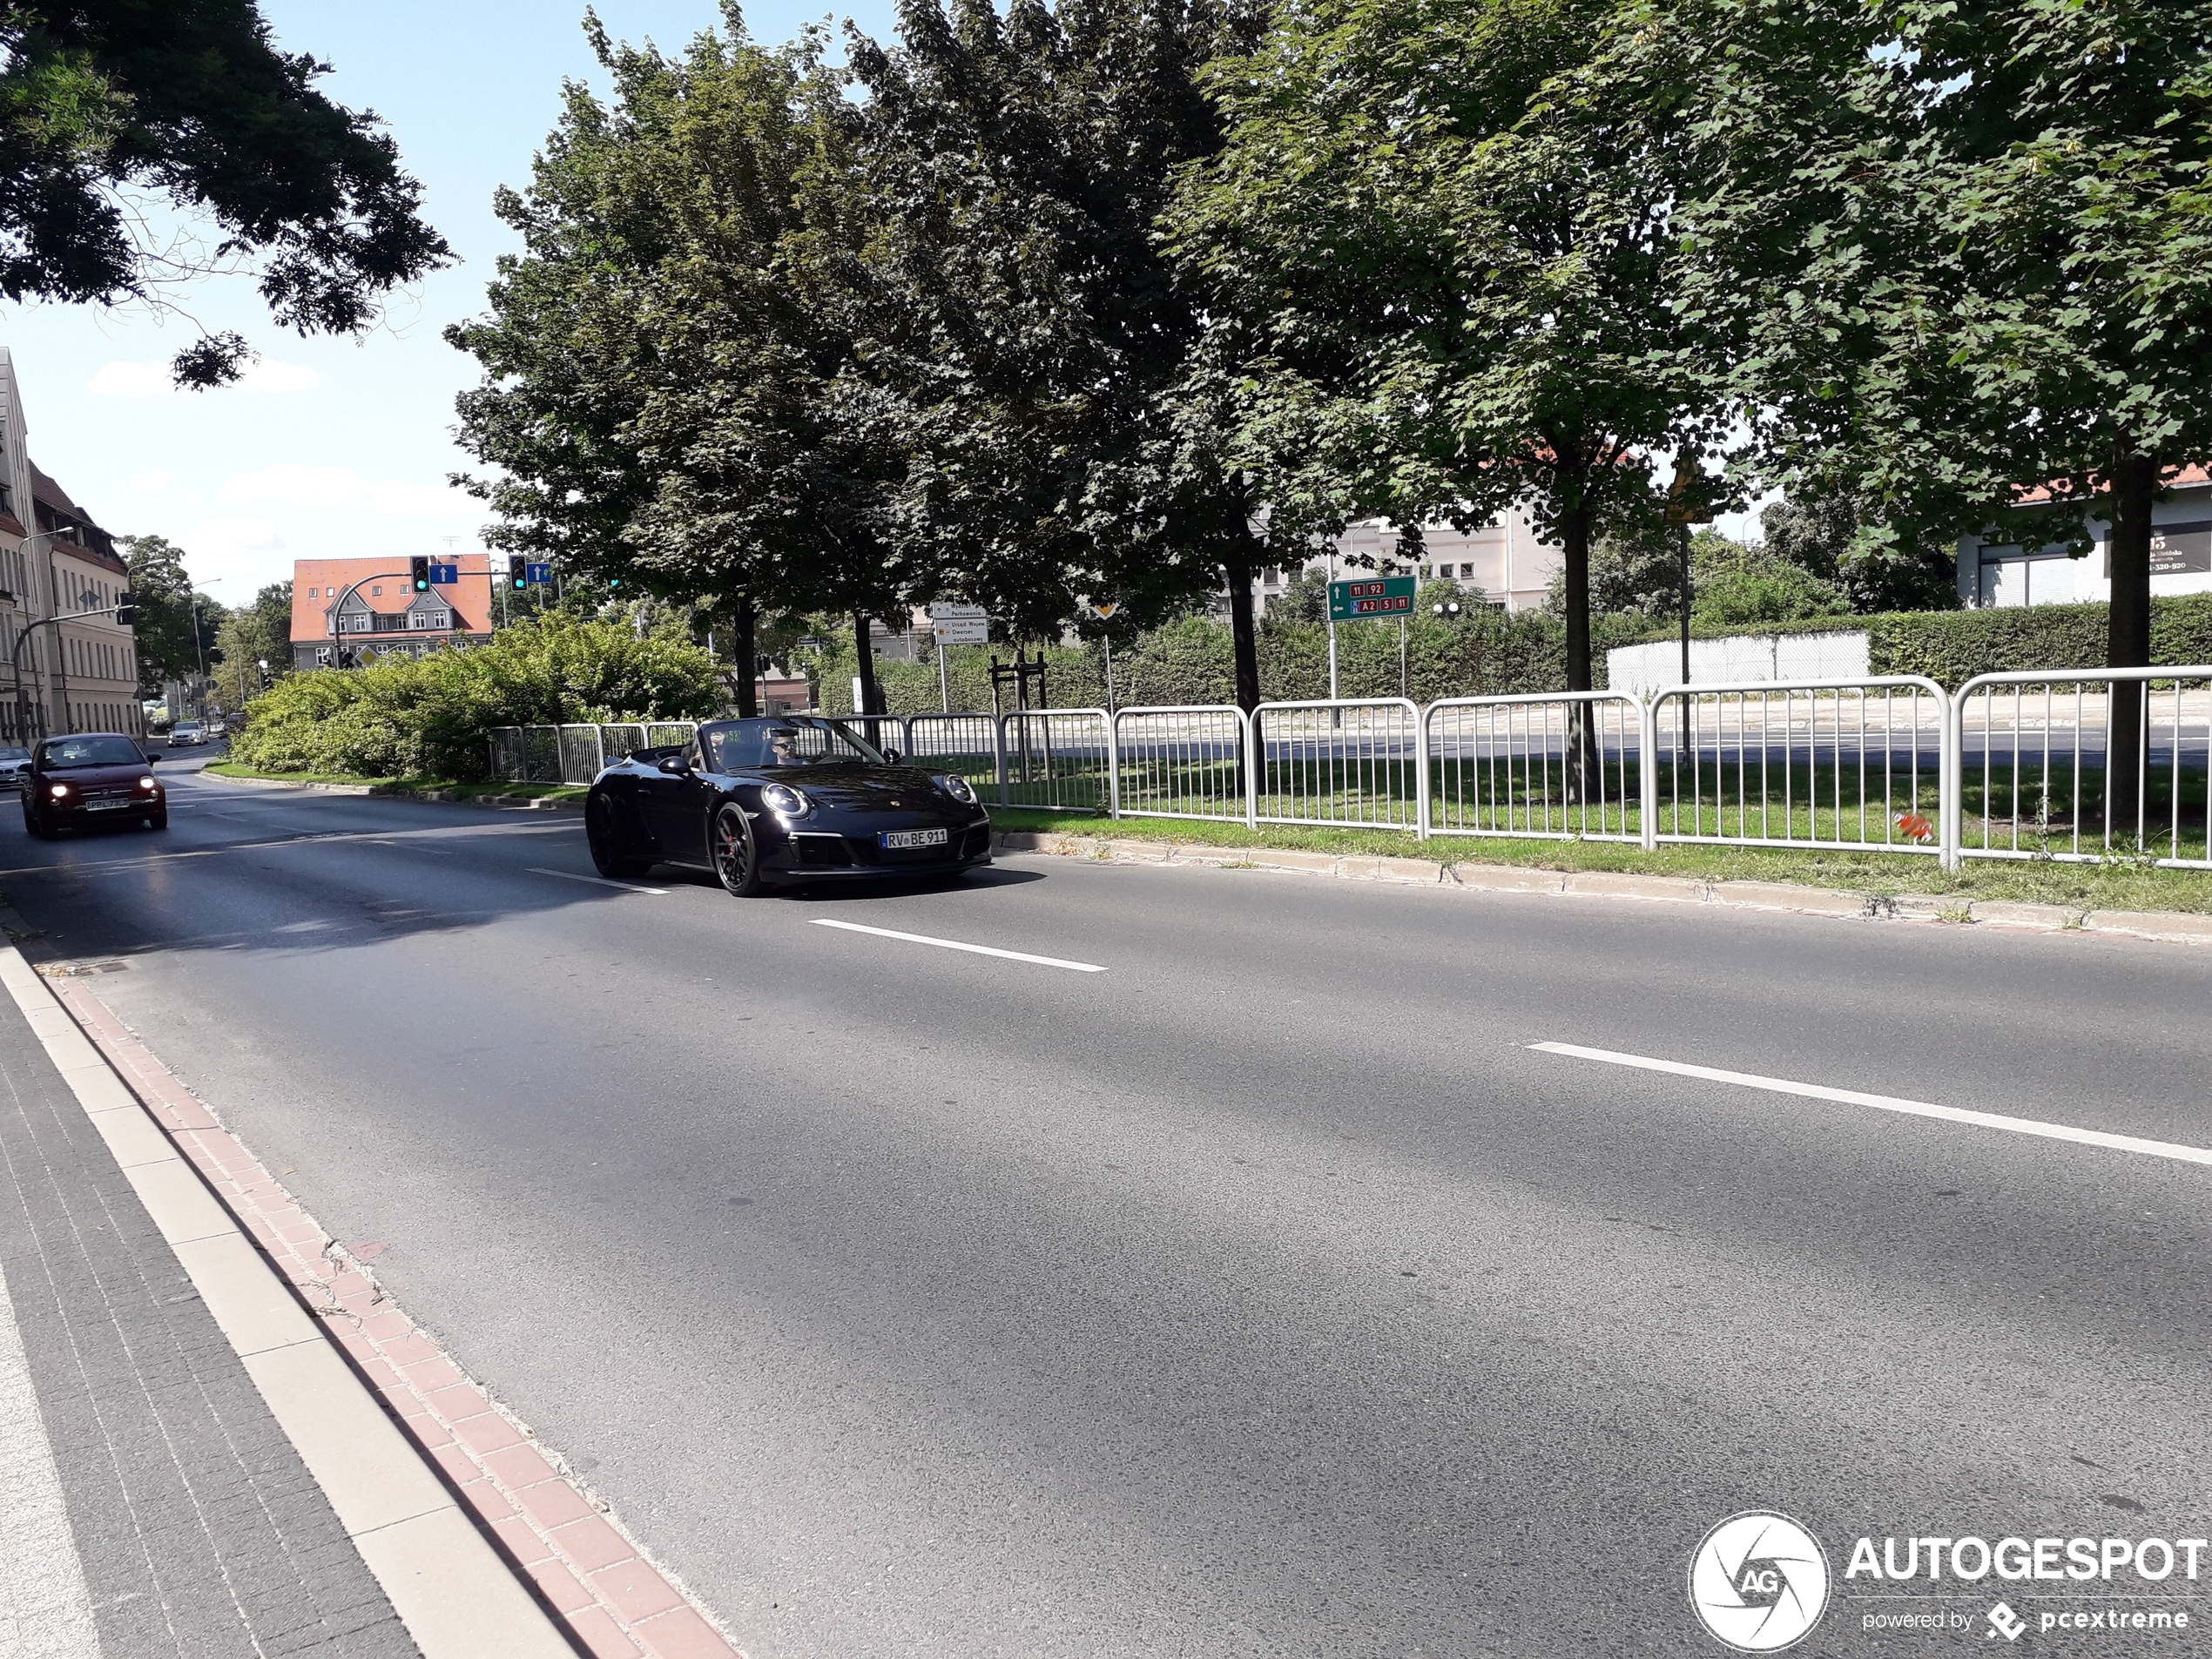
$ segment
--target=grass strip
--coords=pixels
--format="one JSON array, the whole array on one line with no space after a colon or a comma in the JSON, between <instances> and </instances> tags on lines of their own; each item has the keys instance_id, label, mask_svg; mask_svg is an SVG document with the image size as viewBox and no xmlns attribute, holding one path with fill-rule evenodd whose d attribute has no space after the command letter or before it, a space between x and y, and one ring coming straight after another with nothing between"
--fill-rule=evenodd
<instances>
[{"instance_id":1,"label":"grass strip","mask_svg":"<svg viewBox=\"0 0 2212 1659\"><path fill-rule=\"evenodd\" d=\"M1606 871L1682 876L1713 881L1741 880L1791 883L1885 897L1917 894L2042 903L2095 909L2212 913L2212 873L2166 869L2121 858L2092 863L1970 860L1957 872L1945 872L1933 856L1670 844L1647 853L1632 844L1564 840L1441 836L1423 841L1406 833L1269 826L1251 831L1238 821L1131 819L992 806L991 819L1000 830L1055 833L1231 847L1272 848L1532 867L1568 872Z\"/></svg>"}]
</instances>

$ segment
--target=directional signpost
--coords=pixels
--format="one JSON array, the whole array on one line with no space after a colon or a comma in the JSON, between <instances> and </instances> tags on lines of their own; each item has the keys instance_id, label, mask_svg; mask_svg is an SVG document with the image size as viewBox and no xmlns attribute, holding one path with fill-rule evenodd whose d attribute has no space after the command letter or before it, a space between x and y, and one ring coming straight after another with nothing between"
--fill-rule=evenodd
<instances>
[{"instance_id":1,"label":"directional signpost","mask_svg":"<svg viewBox=\"0 0 2212 1659\"><path fill-rule=\"evenodd\" d=\"M1418 583L1413 577L1385 577L1331 582L1328 586L1331 622L1411 615Z\"/></svg>"},{"instance_id":2,"label":"directional signpost","mask_svg":"<svg viewBox=\"0 0 2212 1659\"><path fill-rule=\"evenodd\" d=\"M1106 705L1109 717L1116 706L1110 633L1110 630L1102 634L1104 658ZM1109 623L1124 608L1120 601L1094 599L1085 602L1084 609L1103 623Z\"/></svg>"},{"instance_id":3,"label":"directional signpost","mask_svg":"<svg viewBox=\"0 0 2212 1659\"><path fill-rule=\"evenodd\" d=\"M1396 617L1401 622L1401 693L1404 688L1404 651L1403 624L1413 609L1418 581L1414 577L1386 576L1331 581L1328 584L1329 610L1330 696L1332 701L1339 696L1335 625L1340 621Z\"/></svg>"},{"instance_id":4,"label":"directional signpost","mask_svg":"<svg viewBox=\"0 0 2212 1659\"><path fill-rule=\"evenodd\" d=\"M981 644L988 643L989 619L987 610L980 605L941 602L929 606L932 631L936 645L941 682L941 709L949 713L948 673L944 647L956 644Z\"/></svg>"}]
</instances>

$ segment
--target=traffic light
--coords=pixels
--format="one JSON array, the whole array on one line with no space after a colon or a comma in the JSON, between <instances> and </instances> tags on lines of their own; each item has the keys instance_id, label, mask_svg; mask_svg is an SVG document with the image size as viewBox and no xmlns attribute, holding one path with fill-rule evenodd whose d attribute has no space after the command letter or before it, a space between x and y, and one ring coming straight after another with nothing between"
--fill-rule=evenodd
<instances>
[{"instance_id":1,"label":"traffic light","mask_svg":"<svg viewBox=\"0 0 2212 1659\"><path fill-rule=\"evenodd\" d=\"M608 584L610 590L619 588L622 584L620 577L613 577L609 579Z\"/></svg>"},{"instance_id":2,"label":"traffic light","mask_svg":"<svg viewBox=\"0 0 2212 1659\"><path fill-rule=\"evenodd\" d=\"M135 621L136 608L133 592L126 587L118 593L114 611L114 620L119 624L128 625Z\"/></svg>"},{"instance_id":3,"label":"traffic light","mask_svg":"<svg viewBox=\"0 0 2212 1659\"><path fill-rule=\"evenodd\" d=\"M430 588L430 560L426 556L417 556L410 559L410 574L412 590L416 593L428 592Z\"/></svg>"},{"instance_id":4,"label":"traffic light","mask_svg":"<svg viewBox=\"0 0 2212 1659\"><path fill-rule=\"evenodd\" d=\"M525 555L512 555L509 562L509 579L511 586L517 590L526 584L528 560Z\"/></svg>"}]
</instances>

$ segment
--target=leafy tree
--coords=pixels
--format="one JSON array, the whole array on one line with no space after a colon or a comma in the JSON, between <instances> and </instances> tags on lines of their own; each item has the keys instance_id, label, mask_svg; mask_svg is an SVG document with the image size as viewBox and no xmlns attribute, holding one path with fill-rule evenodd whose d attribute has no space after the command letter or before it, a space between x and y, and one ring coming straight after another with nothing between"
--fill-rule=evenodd
<instances>
[{"instance_id":1,"label":"leafy tree","mask_svg":"<svg viewBox=\"0 0 2212 1659\"><path fill-rule=\"evenodd\" d=\"M110 304L126 299L152 300L179 277L257 257L259 287L276 320L302 332L359 332L376 319L380 296L446 262L448 245L417 216L420 186L401 170L395 148L374 116L332 104L313 84L329 65L277 49L254 0L16 0L0 17L0 295ZM212 226L218 243L202 255L190 243L150 246L125 192L156 191L187 217ZM179 383L211 386L236 377L251 354L237 334L203 337L175 360Z\"/></svg>"},{"instance_id":2,"label":"leafy tree","mask_svg":"<svg viewBox=\"0 0 2212 1659\"><path fill-rule=\"evenodd\" d=\"M1676 222L1687 239L1686 306L1732 314L1743 329L1743 385L1770 452L1802 465L1817 486L1863 488L1881 509L1858 540L1878 552L1975 529L2089 547L2088 516L2109 522L2111 664L2148 662L2150 508L2173 468L2212 460L2212 256L2205 229L2212 136L2212 0L1906 0L1875 8L1851 0L1653 0L1617 38L1608 84L1622 105L1668 111L1695 163ZM2112 709L2108 799L2134 799L2141 739L2140 707L2123 696Z\"/></svg>"},{"instance_id":3,"label":"leafy tree","mask_svg":"<svg viewBox=\"0 0 2212 1659\"><path fill-rule=\"evenodd\" d=\"M293 584L288 580L261 587L250 605L232 610L223 618L216 633L222 668L215 676L224 689L228 706L240 709L260 688L260 663L266 662L272 681L291 671L293 662L290 634Z\"/></svg>"},{"instance_id":4,"label":"leafy tree","mask_svg":"<svg viewBox=\"0 0 2212 1659\"><path fill-rule=\"evenodd\" d=\"M1195 595L1228 591L1240 702L1259 700L1250 583L1264 555L1246 480L1232 469L1184 465L1163 412L1202 333L1196 296L1178 285L1153 229L1180 166L1214 152L1221 125L1197 84L1201 66L1222 51L1247 50L1258 36L1258 5L1244 0L1015 0L1002 17L982 0L904 0L895 46L854 38L853 71L868 94L863 145L877 341L902 404L911 466L899 494L900 537L946 589L991 607L1017 637L1055 634L1081 594L1113 594L1140 623L1176 612Z\"/></svg>"},{"instance_id":5,"label":"leafy tree","mask_svg":"<svg viewBox=\"0 0 2212 1659\"><path fill-rule=\"evenodd\" d=\"M1765 547L1775 555L1820 580L1840 586L1854 611L1863 614L1959 608L1955 550L1924 537L1914 545L1892 542L1871 549L1862 542L1859 533L1873 515L1870 502L1855 491L1831 490L1823 492L1794 491L1764 509L1760 518Z\"/></svg>"},{"instance_id":6,"label":"leafy tree","mask_svg":"<svg viewBox=\"0 0 2212 1659\"><path fill-rule=\"evenodd\" d=\"M158 535L116 537L130 574L129 583L137 608L133 629L138 653L141 696L159 696L165 683L192 677L216 649L226 608L204 596L196 596L184 564L184 550Z\"/></svg>"},{"instance_id":7,"label":"leafy tree","mask_svg":"<svg viewBox=\"0 0 2212 1659\"><path fill-rule=\"evenodd\" d=\"M525 237L526 253L502 260L488 319L448 330L448 339L485 365L486 382L461 399L463 442L501 475L469 484L502 515L495 544L553 558L589 577L623 577L672 597L721 608L746 659L762 602L880 614L914 585L887 533L888 487L903 473L903 454L887 440L884 396L853 332L856 227L851 204L853 110L815 33L774 52L752 44L732 5L722 36L703 32L681 59L610 43L593 22L592 42L616 83L610 106L577 84L525 194L502 191L498 212ZM740 706L750 703L752 680L740 677Z\"/></svg>"},{"instance_id":8,"label":"leafy tree","mask_svg":"<svg viewBox=\"0 0 2212 1659\"><path fill-rule=\"evenodd\" d=\"M1567 677L1571 687L1592 683L1588 591L1592 538L1615 516L1645 510L1649 457L1716 432L1703 321L1673 307L1666 210L1683 190L1668 149L1648 142L1574 79L1606 35L1611 0L1312 0L1289 7L1257 51L1216 64L1207 84L1231 125L1221 155L1190 169L1165 226L1184 271L1217 320L1188 386L1187 426L1208 427L1226 465L1250 475L1283 534L1329 533L1349 519L1378 513L1406 523L1439 515L1468 529L1520 502L1564 546Z\"/></svg>"}]
</instances>

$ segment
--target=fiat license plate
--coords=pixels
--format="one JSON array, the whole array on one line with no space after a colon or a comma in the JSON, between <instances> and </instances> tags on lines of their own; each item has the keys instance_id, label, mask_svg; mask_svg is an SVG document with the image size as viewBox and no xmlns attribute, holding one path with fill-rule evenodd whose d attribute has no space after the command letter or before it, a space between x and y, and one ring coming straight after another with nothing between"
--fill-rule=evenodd
<instances>
[{"instance_id":1,"label":"fiat license plate","mask_svg":"<svg viewBox=\"0 0 2212 1659\"><path fill-rule=\"evenodd\" d=\"M885 849L902 849L943 846L948 842L948 830L938 828L880 833L880 845Z\"/></svg>"},{"instance_id":2,"label":"fiat license plate","mask_svg":"<svg viewBox=\"0 0 2212 1659\"><path fill-rule=\"evenodd\" d=\"M86 802L86 809L92 812L125 810L138 804L131 799L97 800Z\"/></svg>"}]
</instances>

